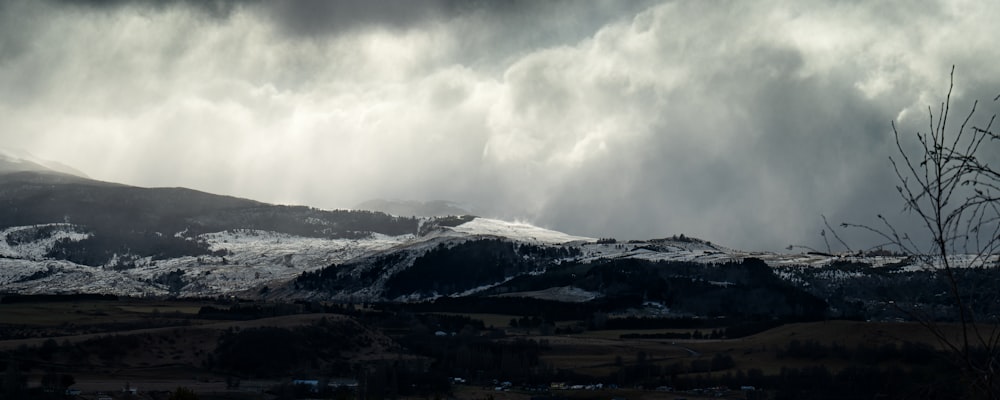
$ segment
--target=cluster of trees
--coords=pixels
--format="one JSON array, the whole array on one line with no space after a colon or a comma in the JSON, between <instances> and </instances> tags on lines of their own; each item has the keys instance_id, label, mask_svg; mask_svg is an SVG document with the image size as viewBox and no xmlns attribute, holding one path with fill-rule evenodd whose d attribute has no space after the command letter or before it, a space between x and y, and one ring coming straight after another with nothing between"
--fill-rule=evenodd
<instances>
[{"instance_id":1,"label":"cluster of trees","mask_svg":"<svg viewBox=\"0 0 1000 400\"><path fill-rule=\"evenodd\" d=\"M932 269L904 269L905 264L874 267L866 263L844 261L817 268L779 267L780 271L801 282L802 289L828 302L835 318L886 320L895 318L914 319L904 310L921 309L923 317L934 321L949 322L958 322L960 316L953 312L953 298L944 295L952 289L952 284L943 273ZM1000 302L996 302L996 288L1000 286L1000 268L990 267L953 269L954 286L967 301L967 307L979 315L1000 315Z\"/></svg>"},{"instance_id":2,"label":"cluster of trees","mask_svg":"<svg viewBox=\"0 0 1000 400\"><path fill-rule=\"evenodd\" d=\"M668 386L678 391L685 391L716 387L738 388L748 386L766 390L772 398L783 399L814 398L862 399L869 398L904 399L915 398L959 398L966 388L955 384L959 373L947 363L943 353L925 344L905 343L901 346L892 345L876 346L860 345L853 349L834 344L825 346L813 341L801 342L793 339L779 354L779 359L802 359L820 362L829 357L836 357L846 362L846 366L836 371L822 365L803 367L782 367L778 373L766 373L759 369L736 369L736 362L727 354L719 353L712 357L668 363L650 358L647 354L639 352L634 360L624 360L620 357L615 359L616 371L605 378L607 382L614 382L620 385L640 385L647 388ZM765 398L765 392L745 394L750 398Z\"/></svg>"},{"instance_id":3,"label":"cluster of trees","mask_svg":"<svg viewBox=\"0 0 1000 400\"><path fill-rule=\"evenodd\" d=\"M233 208L211 213L191 216L191 234L216 232L236 228L272 231L307 237L361 239L370 237L373 232L392 236L417 233L419 221L412 217L399 217L379 212L362 210L322 210L301 206L264 205L259 203L252 207Z\"/></svg>"},{"instance_id":4,"label":"cluster of trees","mask_svg":"<svg viewBox=\"0 0 1000 400\"><path fill-rule=\"evenodd\" d=\"M421 225L417 234L422 236L432 232L441 227L454 227L473 220L477 217L469 215L463 215L461 216L450 216L436 217L428 221Z\"/></svg>"},{"instance_id":5,"label":"cluster of trees","mask_svg":"<svg viewBox=\"0 0 1000 400\"><path fill-rule=\"evenodd\" d=\"M897 399L962 398L966 388L958 382L960 378L956 371L945 364L906 369L898 366L849 366L837 371L823 365L801 367L782 367L777 374L765 374L761 369L729 370L723 372L684 374L675 376L665 375L649 384L670 385L677 390L691 390L700 388L721 387L735 388L750 386L767 391L745 393L748 398L763 398L783 400L802 399Z\"/></svg>"},{"instance_id":6,"label":"cluster of trees","mask_svg":"<svg viewBox=\"0 0 1000 400\"><path fill-rule=\"evenodd\" d=\"M293 281L293 287L297 290L309 290L330 293L370 286L381 277L387 274L391 268L406 259L406 255L402 253L391 253L363 261L365 265L361 266L354 264L336 264L311 272L305 271Z\"/></svg>"},{"instance_id":7,"label":"cluster of trees","mask_svg":"<svg viewBox=\"0 0 1000 400\"><path fill-rule=\"evenodd\" d=\"M464 377L474 382L483 383L487 379L499 379L523 382L534 381L547 383L553 372L541 363L540 358L542 351L549 347L545 340L538 341L520 338L512 340L497 340L493 337L479 335L479 330L470 325L467 325L455 335L438 336L431 329L415 329L408 334L399 338L399 342L412 352L436 360L431 366L433 371L448 376Z\"/></svg>"},{"instance_id":8,"label":"cluster of trees","mask_svg":"<svg viewBox=\"0 0 1000 400\"><path fill-rule=\"evenodd\" d=\"M688 243L697 243L709 245L712 245L712 242L693 237L687 236L682 233L680 234L675 234L668 238L651 240L648 242L656 244L662 243L670 241Z\"/></svg>"},{"instance_id":9,"label":"cluster of trees","mask_svg":"<svg viewBox=\"0 0 1000 400\"><path fill-rule=\"evenodd\" d=\"M628 307L639 307L643 301L659 301L676 312L707 316L768 317L811 319L823 319L826 315L827 306L824 301L777 277L771 268L761 260L749 258L744 261L713 265L686 262L654 261L631 259L606 260L592 263L566 263L548 268L545 273L535 276L522 276L495 288L491 293L536 290L558 286L572 286L603 294L604 298L596 301ZM616 300L631 299L631 304L622 304Z\"/></svg>"},{"instance_id":10,"label":"cluster of trees","mask_svg":"<svg viewBox=\"0 0 1000 400\"><path fill-rule=\"evenodd\" d=\"M184 276L185 276L185 272L179 268L154 277L152 281L156 283L167 287L168 291L173 294L179 293L188 283Z\"/></svg>"},{"instance_id":11,"label":"cluster of trees","mask_svg":"<svg viewBox=\"0 0 1000 400\"><path fill-rule=\"evenodd\" d=\"M343 358L343 354L348 351L371 345L373 340L366 330L355 322L347 320L331 321L322 319L315 324L292 328L268 327L241 329L229 329L220 336L215 350L207 363L207 367L239 376L256 378L265 377L286 376L297 371L316 370L323 370L331 376L340 376L351 373L350 364Z\"/></svg>"},{"instance_id":12,"label":"cluster of trees","mask_svg":"<svg viewBox=\"0 0 1000 400\"><path fill-rule=\"evenodd\" d=\"M100 266L116 261L111 267L118 269L129 269L137 267L136 261L148 257L154 260L186 256L221 255L212 252L205 241L181 238L168 234L133 227L118 230L89 226L90 236L82 240L77 241L66 238L58 240L45 256L70 261L81 265Z\"/></svg>"},{"instance_id":13,"label":"cluster of trees","mask_svg":"<svg viewBox=\"0 0 1000 400\"><path fill-rule=\"evenodd\" d=\"M411 260L406 253L391 253L351 264L335 265L312 272L304 272L293 281L293 288L331 293L354 290L369 287L381 280L385 280L383 297L390 299L416 294L426 296L435 293L445 295L500 282L510 277L538 270L567 258L578 256L581 251L574 247L536 245L515 242L503 239L478 239L450 245L442 243Z\"/></svg>"},{"instance_id":14,"label":"cluster of trees","mask_svg":"<svg viewBox=\"0 0 1000 400\"><path fill-rule=\"evenodd\" d=\"M700 358L685 362L680 361L665 365L651 358L647 353L641 351L637 353L634 361L627 363L619 355L615 360L616 372L612 375L607 377L607 382L613 382L621 386L640 386L647 387L670 386L678 376L689 374L704 373L718 373L735 367L735 361L730 355L718 353L711 358Z\"/></svg>"},{"instance_id":15,"label":"cluster of trees","mask_svg":"<svg viewBox=\"0 0 1000 400\"><path fill-rule=\"evenodd\" d=\"M219 320L250 320L262 318L305 313L312 312L326 312L322 310L316 311L308 309L303 304L280 303L237 303L228 307L222 306L204 306L200 307L197 315L199 318Z\"/></svg>"},{"instance_id":16,"label":"cluster of trees","mask_svg":"<svg viewBox=\"0 0 1000 400\"><path fill-rule=\"evenodd\" d=\"M446 312L469 313L485 313L515 315L525 315L526 311L530 311L530 318L536 317L547 322L582 320L589 318L595 313L621 309L638 305L642 302L641 297L600 298L588 302L578 303L571 303L522 297L507 297L472 296L468 297L441 297L429 302L402 304L397 305L398 308L412 312Z\"/></svg>"},{"instance_id":17,"label":"cluster of trees","mask_svg":"<svg viewBox=\"0 0 1000 400\"><path fill-rule=\"evenodd\" d=\"M696 330L692 332L667 332L646 334L640 333L621 334L619 337L623 339L677 339L686 340L693 339L697 340L704 339L720 339L727 338L725 329L714 329L709 332L704 333L699 330Z\"/></svg>"},{"instance_id":18,"label":"cluster of trees","mask_svg":"<svg viewBox=\"0 0 1000 400\"><path fill-rule=\"evenodd\" d=\"M106 294L82 293L76 294L3 294L0 298L0 304L34 303L43 302L66 302L89 301L116 301L120 298L116 295Z\"/></svg>"},{"instance_id":19,"label":"cluster of trees","mask_svg":"<svg viewBox=\"0 0 1000 400\"><path fill-rule=\"evenodd\" d=\"M777 355L779 359L787 358L804 359L813 361L834 358L853 362L858 364L875 365L892 361L897 361L907 364L928 364L941 355L931 346L925 343L903 342L901 346L894 343L887 343L879 346L875 346L862 343L852 349L836 342L826 345L814 340L791 340L784 349L778 351Z\"/></svg>"},{"instance_id":20,"label":"cluster of trees","mask_svg":"<svg viewBox=\"0 0 1000 400\"><path fill-rule=\"evenodd\" d=\"M71 224L59 223L34 226L7 233L5 239L6 243L11 246L16 246L50 238L55 234L59 232L87 233L79 227Z\"/></svg>"},{"instance_id":21,"label":"cluster of trees","mask_svg":"<svg viewBox=\"0 0 1000 400\"><path fill-rule=\"evenodd\" d=\"M509 277L537 270L552 262L551 258L570 255L573 251L563 247L547 247L513 243L507 240L497 239L482 239L469 241L449 247L442 244L418 257L409 268L401 271L388 279L385 288L385 297L390 298L412 294L449 294L503 281Z\"/></svg>"}]
</instances>

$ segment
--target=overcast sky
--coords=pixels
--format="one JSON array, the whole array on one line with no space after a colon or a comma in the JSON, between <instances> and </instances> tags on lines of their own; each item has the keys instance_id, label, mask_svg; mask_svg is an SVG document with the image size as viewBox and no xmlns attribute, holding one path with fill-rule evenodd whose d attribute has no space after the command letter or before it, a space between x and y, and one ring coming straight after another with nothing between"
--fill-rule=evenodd
<instances>
[{"instance_id":1,"label":"overcast sky","mask_svg":"<svg viewBox=\"0 0 1000 400\"><path fill-rule=\"evenodd\" d=\"M180 186L271 202L346 209L371 198L457 201L480 215L522 220L574 234L598 237L647 238L683 233L738 248L776 250L793 243L819 244L823 213L832 221L871 222L877 213L904 219L888 159L893 149L890 121L896 120L908 134L926 127L927 106L944 100L951 64L957 65L954 107L964 110L977 98L991 114L999 108L992 100L1000 91L1000 2L968 1L667 1L277 1L0 1L0 145L71 165L94 178L142 186Z\"/></svg>"}]
</instances>

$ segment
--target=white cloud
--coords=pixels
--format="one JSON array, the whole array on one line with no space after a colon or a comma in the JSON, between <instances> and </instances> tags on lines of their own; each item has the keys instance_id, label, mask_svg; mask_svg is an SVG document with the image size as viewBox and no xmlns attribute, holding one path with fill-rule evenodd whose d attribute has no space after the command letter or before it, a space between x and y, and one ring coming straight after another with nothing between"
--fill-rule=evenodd
<instances>
[{"instance_id":1,"label":"white cloud","mask_svg":"<svg viewBox=\"0 0 1000 400\"><path fill-rule=\"evenodd\" d=\"M927 2L919 8L833 2L670 2L645 8L640 4L563 2L465 10L431 2L427 12L348 10L307 2L299 9L240 3L220 14L189 5L153 6L144 3L94 7L23 1L0 5L0 139L6 144L75 166L96 178L148 186L182 186L269 201L344 208L373 197L456 200L477 205L481 213L508 218L519 217L576 234L638 238L684 232L739 247L774 248L795 242L817 242L821 213L852 220L898 209L887 165L890 118L922 129L926 104L941 101L951 63L958 64L957 108L1000 89L1000 48L993 46L999 7L988 3Z\"/></svg>"}]
</instances>

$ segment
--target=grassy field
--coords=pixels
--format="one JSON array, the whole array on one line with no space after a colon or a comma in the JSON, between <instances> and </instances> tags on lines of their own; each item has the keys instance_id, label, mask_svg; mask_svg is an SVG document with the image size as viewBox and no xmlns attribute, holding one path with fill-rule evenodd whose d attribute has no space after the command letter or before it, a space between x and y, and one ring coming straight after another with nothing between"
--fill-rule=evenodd
<instances>
[{"instance_id":1,"label":"grassy field","mask_svg":"<svg viewBox=\"0 0 1000 400\"><path fill-rule=\"evenodd\" d=\"M633 334L639 334L646 335L672 333L679 334L692 334L697 331L706 334L711 332L711 329L640 329L642 330L633 329L631 330L608 330L588 331L575 335L582 337L605 339L619 339L622 335Z\"/></svg>"},{"instance_id":2,"label":"grassy field","mask_svg":"<svg viewBox=\"0 0 1000 400\"><path fill-rule=\"evenodd\" d=\"M461 316L483 321L485 328L494 328L505 329L510 328L510 323L512 319L518 319L523 316L503 314L475 313L461 313L439 312L434 314L456 316ZM553 325L558 328L564 328L580 324L583 321L558 321ZM532 332L537 333L538 329L531 329L527 330L521 329L509 329L509 334L523 334Z\"/></svg>"},{"instance_id":3,"label":"grassy field","mask_svg":"<svg viewBox=\"0 0 1000 400\"><path fill-rule=\"evenodd\" d=\"M637 340L628 340L588 337L584 335L570 335L568 336L552 336L540 337L549 343L552 349L543 353L542 361L555 368L570 370L577 373L597 377L609 375L618 369L617 361L619 357L623 363L634 363L640 352L644 353L649 361L655 363L665 363L690 359L692 352L682 345L673 344L669 341Z\"/></svg>"},{"instance_id":4,"label":"grassy field","mask_svg":"<svg viewBox=\"0 0 1000 400\"><path fill-rule=\"evenodd\" d=\"M543 353L542 360L554 368L571 370L578 373L597 377L605 376L617 370L616 360L619 356L624 364L633 364L641 351L650 363L664 366L677 363L688 364L695 360L710 360L717 354L729 356L735 361L735 369L761 369L765 374L778 373L782 367L802 367L821 364L834 371L850 365L848 361L829 357L821 361L781 358L777 355L793 340L815 341L827 347L835 343L852 350L860 345L874 347L890 344L900 345L904 342L926 343L941 348L939 343L927 329L915 323L873 323L849 321L830 321L789 324L741 339L697 340L650 339L619 339L619 335L631 333L686 332L686 330L631 330L597 331L573 335L536 337L548 341L552 349ZM960 331L957 325L943 325L945 332L956 339Z\"/></svg>"},{"instance_id":5,"label":"grassy field","mask_svg":"<svg viewBox=\"0 0 1000 400\"><path fill-rule=\"evenodd\" d=\"M117 308L124 312L147 314L178 314L197 315L203 304L194 303L190 304L168 304L158 303L156 304L128 305L119 305Z\"/></svg>"},{"instance_id":6,"label":"grassy field","mask_svg":"<svg viewBox=\"0 0 1000 400\"><path fill-rule=\"evenodd\" d=\"M119 356L112 361L117 367L73 370L69 359L54 363L72 373L83 388L104 388L126 380L150 389L184 385L195 387L206 393L224 389L224 378L203 375L202 364L214 350L222 331L266 326L291 327L314 323L322 318L333 319L350 318L336 314L302 314L237 321L194 318L202 303L122 300L40 303L0 304L0 326L7 331L27 331L35 333L35 337L0 340L0 351L40 346L50 338L71 345L110 335L137 337L139 351ZM768 375L776 375L784 368L800 368L822 365L834 373L850 365L851 361L836 357L813 359L782 357L782 353L793 340L854 349L861 345L870 348L907 342L925 343L940 348L940 344L926 328L914 323L874 323L851 321L833 321L788 324L741 339L686 340L664 339L620 339L624 334L691 333L693 329L609 330L567 335L539 335L538 330L506 329L513 315L491 314L440 313L482 320L486 326L505 328L510 336L494 340L512 341L525 338L545 342L539 359L546 367L592 377L596 383L610 378L625 366L636 366L640 357L646 363L664 368L708 363L720 355L732 360L730 371L757 369ZM617 397L632 399L675 399L671 393L620 390L609 396L609 391L569 391L556 393L570 399L593 399ZM495 392L492 387L458 386L457 398L482 399L527 399L537 394L517 392ZM407 350L396 347L386 336L387 344L376 346L371 354L357 354L357 360L366 357L379 358L391 353L401 358ZM947 336L956 337L960 333L957 325L941 325ZM91 365L112 365L86 354L82 362ZM59 335L74 329L89 333ZM107 328L90 334L85 327ZM38 380L42 371L34 370L31 379Z\"/></svg>"},{"instance_id":7,"label":"grassy field","mask_svg":"<svg viewBox=\"0 0 1000 400\"><path fill-rule=\"evenodd\" d=\"M434 314L454 316L461 316L483 321L485 327L503 328L508 327L511 320L513 319L520 318L520 316L499 314L475 313L455 313L442 312L438 313L432 313Z\"/></svg>"},{"instance_id":8,"label":"grassy field","mask_svg":"<svg viewBox=\"0 0 1000 400\"><path fill-rule=\"evenodd\" d=\"M52 326L68 324L85 324L115 322L139 321L158 314L164 316L175 314L196 315L203 304L186 302L178 303L148 302L134 300L110 301L91 300L76 302L48 302L0 304L0 324L39 326Z\"/></svg>"}]
</instances>

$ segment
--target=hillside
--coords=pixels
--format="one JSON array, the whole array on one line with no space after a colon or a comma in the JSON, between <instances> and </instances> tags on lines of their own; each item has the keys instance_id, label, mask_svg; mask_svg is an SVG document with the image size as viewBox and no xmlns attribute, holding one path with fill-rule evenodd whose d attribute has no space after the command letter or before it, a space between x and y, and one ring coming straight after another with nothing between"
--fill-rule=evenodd
<instances>
[{"instance_id":1,"label":"hillside","mask_svg":"<svg viewBox=\"0 0 1000 400\"><path fill-rule=\"evenodd\" d=\"M523 223L468 216L404 217L364 210L322 210L301 206L282 206L181 188L143 188L98 181L57 171L35 162L0 157L0 286L8 293L96 293L129 296L176 297L235 296L250 299L368 302L437 302L444 308L483 307L503 310L532 306L585 318L592 313L685 318L706 316L816 318L836 317L887 320L907 318L888 302L926 309L927 314L944 319L951 315L946 298L933 295L947 291L937 275L899 256L755 253L731 249L705 240L678 235L666 238L624 242L576 236ZM983 290L1000 284L997 268L963 268L959 274L973 300L968 304L982 312L997 312L997 295Z\"/></svg>"}]
</instances>

